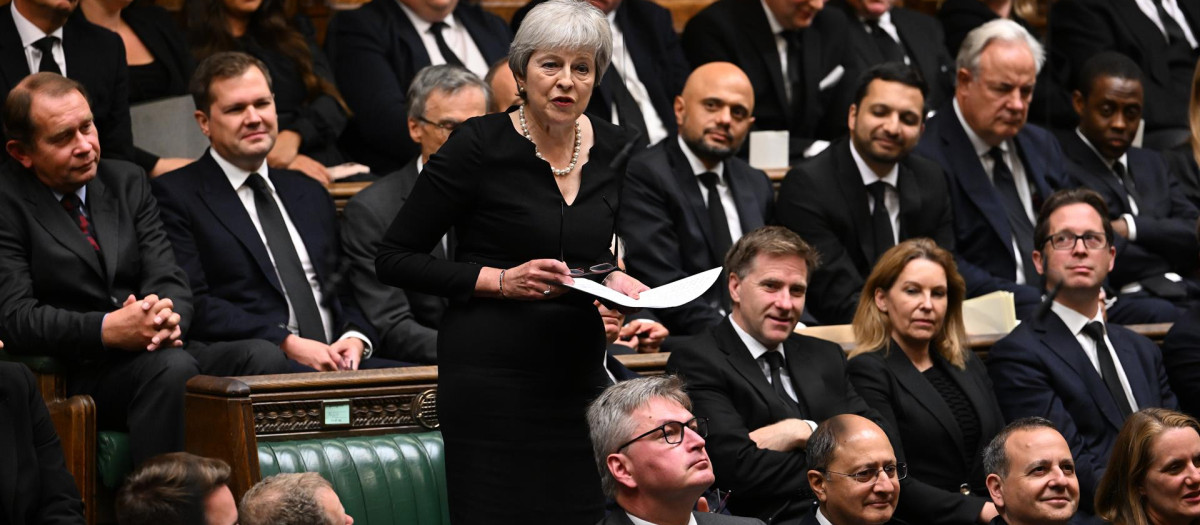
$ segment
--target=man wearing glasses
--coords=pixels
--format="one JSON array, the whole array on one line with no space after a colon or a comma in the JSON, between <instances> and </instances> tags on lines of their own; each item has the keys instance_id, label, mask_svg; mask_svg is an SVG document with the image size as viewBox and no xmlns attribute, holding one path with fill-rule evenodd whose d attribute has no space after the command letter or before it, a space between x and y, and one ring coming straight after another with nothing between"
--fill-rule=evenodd
<instances>
[{"instance_id":1,"label":"man wearing glasses","mask_svg":"<svg viewBox=\"0 0 1200 525\"><path fill-rule=\"evenodd\" d=\"M615 500L620 508L610 512L598 525L763 525L760 520L717 514L723 501L718 497L709 509L715 513L693 512L701 495L714 481L713 468L705 449L705 438L708 433L708 418L693 416L690 401L679 378L670 375L634 379L611 386L588 407L587 416L594 453L606 495Z\"/></svg>"},{"instance_id":2,"label":"man wearing glasses","mask_svg":"<svg viewBox=\"0 0 1200 525\"><path fill-rule=\"evenodd\" d=\"M801 525L881 525L890 521L895 510L900 490L900 482L907 474L906 464L898 463L888 437L877 424L861 416L846 414L831 418L818 427L809 440L808 452L811 468L807 473L808 482L820 504L801 521Z\"/></svg>"},{"instance_id":3,"label":"man wearing glasses","mask_svg":"<svg viewBox=\"0 0 1200 525\"><path fill-rule=\"evenodd\" d=\"M1010 420L1033 416L1048 418L1071 445L1081 494L1080 513L1092 514L1092 497L1105 468L1114 443L1126 417L1134 411L1149 407L1177 408L1176 396L1169 389L1160 351L1152 341L1118 325L1106 323L1099 301L1100 288L1115 263L1114 231L1102 196L1088 189L1070 189L1053 194L1042 207L1034 233L1033 264L1045 281L1048 305L991 348L987 365L1005 419Z\"/></svg>"}]
</instances>

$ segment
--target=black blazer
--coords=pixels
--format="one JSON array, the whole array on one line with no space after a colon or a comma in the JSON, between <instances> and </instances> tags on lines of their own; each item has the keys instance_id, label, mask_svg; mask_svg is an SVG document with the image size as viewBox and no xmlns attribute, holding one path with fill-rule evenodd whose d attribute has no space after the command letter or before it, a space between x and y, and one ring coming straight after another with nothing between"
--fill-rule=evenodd
<instances>
[{"instance_id":1,"label":"black blazer","mask_svg":"<svg viewBox=\"0 0 1200 525\"><path fill-rule=\"evenodd\" d=\"M0 427L0 522L13 525L84 525L83 506L73 479L65 466L61 445L44 401L39 393L32 373L22 364L0 361L0 421L5 422Z\"/></svg>"},{"instance_id":2,"label":"black blazer","mask_svg":"<svg viewBox=\"0 0 1200 525\"><path fill-rule=\"evenodd\" d=\"M1187 143L1177 148L1161 152L1169 167L1168 171L1179 184L1179 189L1194 207L1200 208L1200 168L1197 164L1190 143Z\"/></svg>"},{"instance_id":3,"label":"black blazer","mask_svg":"<svg viewBox=\"0 0 1200 525\"><path fill-rule=\"evenodd\" d=\"M90 106L95 118L102 154L106 158L133 160L134 156L129 108L128 73L123 42L115 33L88 22L81 11L77 10L64 25L62 46L66 60L66 72L68 77L81 83L87 89ZM10 9L0 9L0 101L5 100L12 89L31 72Z\"/></svg>"},{"instance_id":4,"label":"black blazer","mask_svg":"<svg viewBox=\"0 0 1200 525\"><path fill-rule=\"evenodd\" d=\"M1167 371L1172 391L1176 393L1182 410L1195 417L1200 415L1200 306L1191 309L1175 323L1167 334L1161 347L1164 365Z\"/></svg>"},{"instance_id":5,"label":"black blazer","mask_svg":"<svg viewBox=\"0 0 1200 525\"><path fill-rule=\"evenodd\" d=\"M928 87L925 103L926 109L939 108L953 96L956 71L953 58L946 50L942 28L936 19L920 12L900 7L890 9L891 22L896 28L912 67L920 72ZM852 6L844 0L834 0L828 6L841 10L849 22L849 38L856 60L865 66L870 66L884 62L884 58L864 23L860 22Z\"/></svg>"},{"instance_id":6,"label":"black blazer","mask_svg":"<svg viewBox=\"0 0 1200 525\"><path fill-rule=\"evenodd\" d=\"M286 327L289 316L289 307L267 250L237 194L214 159L211 150L192 164L154 179L151 186L161 206L164 223L176 256L196 292L193 334L197 339L214 342L247 339L264 339L279 345L290 333ZM286 213L301 236L321 285L326 304L334 318L332 339L351 329L358 329L374 341L374 332L359 311L350 286L345 285L340 274L340 246L335 210L327 190L314 180L294 171L271 169L269 175Z\"/></svg>"},{"instance_id":7,"label":"black blazer","mask_svg":"<svg viewBox=\"0 0 1200 525\"><path fill-rule=\"evenodd\" d=\"M964 392L980 423L980 443L968 450L960 427L950 407L901 349L894 347L889 351L882 350L861 354L850 360L848 367L851 381L864 400L884 418L900 434L892 442L898 461L908 463L910 475L903 481L897 515L910 523L959 524L973 522L990 498L984 482L986 475L982 465L982 450L1003 427L1005 423L984 365L974 353L968 349L965 369L955 368L933 350L931 356L936 365L946 372ZM972 496L963 496L958 490L964 483L971 488ZM973 461L965 463L965 457L972 457Z\"/></svg>"},{"instance_id":8,"label":"black blazer","mask_svg":"<svg viewBox=\"0 0 1200 525\"><path fill-rule=\"evenodd\" d=\"M168 81L163 91L169 96L188 95L188 84L195 67L195 62L180 27L166 10L156 5L140 5L127 7L121 11L121 18L126 22L155 58L168 72Z\"/></svg>"},{"instance_id":9,"label":"black blazer","mask_svg":"<svg viewBox=\"0 0 1200 525\"><path fill-rule=\"evenodd\" d=\"M730 511L739 515L752 515L763 519L778 514L776 523L799 518L812 504L807 480L808 462L804 451L779 452L759 449L749 437L751 431L794 416L777 394L733 328L732 321L727 318L693 342L692 347L673 352L668 361L667 370L682 376L693 401L695 415L710 417L707 447L717 475L716 486L736 492L728 502ZM844 351L834 343L793 333L783 344L786 363L804 419L820 422L838 414L853 413L872 419L891 434L882 417L857 394L848 377Z\"/></svg>"},{"instance_id":10,"label":"black blazer","mask_svg":"<svg viewBox=\"0 0 1200 525\"><path fill-rule=\"evenodd\" d=\"M938 10L937 17L944 30L946 47L950 55L956 57L962 42L970 31L989 21L999 18L982 0L946 0ZM1030 24L1015 13L1010 13L1010 19L1019 24L1036 37L1037 33Z\"/></svg>"},{"instance_id":11,"label":"black blazer","mask_svg":"<svg viewBox=\"0 0 1200 525\"><path fill-rule=\"evenodd\" d=\"M144 171L128 162L102 160L96 177L87 184L86 204L102 255L101 261L49 189L38 181L32 173L13 161L0 168L0 337L9 352L46 354L72 361L103 358L107 352L100 340L103 315L119 308L130 293L138 298L151 294L172 299L186 337L192 318L192 298L184 272L177 266Z\"/></svg>"},{"instance_id":12,"label":"black blazer","mask_svg":"<svg viewBox=\"0 0 1200 525\"><path fill-rule=\"evenodd\" d=\"M1019 316L1029 315L1041 301L1041 293L1033 282L1023 286L1014 284L1016 267L1011 230L1000 198L974 149L951 104L945 104L928 123L916 151L941 165L948 179L955 226L956 256L971 297L1001 290L1013 291ZM1057 140L1046 130L1027 123L1016 136L1015 140L1028 179L1041 198L1048 198L1054 190L1064 186L1066 163Z\"/></svg>"},{"instance_id":13,"label":"black blazer","mask_svg":"<svg viewBox=\"0 0 1200 525\"><path fill-rule=\"evenodd\" d=\"M810 26L802 31L804 100L802 115L792 115L787 95L787 86L775 41L765 12L758 0L718 0L695 15L688 21L682 36L684 52L693 68L713 61L727 61L737 65L748 75L755 92L755 130L790 130L790 157L797 161L813 139L833 140L846 133L847 114L860 67L849 50L849 23L839 10L825 9L818 13ZM840 80L821 89L820 85L823 80L836 78L840 66Z\"/></svg>"},{"instance_id":14,"label":"black blazer","mask_svg":"<svg viewBox=\"0 0 1200 525\"><path fill-rule=\"evenodd\" d=\"M646 88L651 103L670 135L676 133L676 123L673 106L674 97L680 94L687 77L691 70L680 46L680 40L673 24L670 11L650 0L622 0L616 9L615 20L624 37L624 41L640 80ZM612 120L612 107L614 100L611 82L615 81L613 75L606 75L597 86L588 105L587 112L608 121ZM531 9L546 0L531 0L513 15L512 30L515 34L524 18Z\"/></svg>"},{"instance_id":15,"label":"black blazer","mask_svg":"<svg viewBox=\"0 0 1200 525\"><path fill-rule=\"evenodd\" d=\"M881 254L875 253L871 217L868 204L870 198L851 153L849 140L842 139L817 156L798 165L789 172L781 186L777 211L779 223L793 230L815 247L821 255L821 265L810 275L807 306L819 321L825 324L847 324L852 321L863 284ZM899 238L903 240L919 237L929 237L948 250L954 250L954 233L946 180L940 166L918 155L908 155L899 164L900 224Z\"/></svg>"},{"instance_id":16,"label":"black blazer","mask_svg":"<svg viewBox=\"0 0 1200 525\"><path fill-rule=\"evenodd\" d=\"M659 286L699 272L723 265L725 253L717 253L712 240L711 222L694 173L679 145L677 137L673 135L637 155L630 161L622 192L622 210L618 217L618 227L626 248L624 257L630 273L649 286ZM767 175L737 158L725 160L724 173L735 199L743 232L748 232L772 221L774 202L772 185ZM655 315L674 334L697 334L719 322L720 291L717 284L703 296L677 308L656 310Z\"/></svg>"},{"instance_id":17,"label":"black blazer","mask_svg":"<svg viewBox=\"0 0 1200 525\"><path fill-rule=\"evenodd\" d=\"M1119 409L1095 368L1070 331L1057 314L1050 312L1042 318L1028 319L993 346L988 355L988 368L1001 409L1008 421L1028 416L1040 416L1052 420L1071 448L1080 487L1080 511L1093 513L1092 497L1103 474L1116 438L1124 422ZM1139 408L1158 407L1178 409L1177 399L1170 389L1160 350L1152 341L1119 325L1107 323L1107 332Z\"/></svg>"},{"instance_id":18,"label":"black blazer","mask_svg":"<svg viewBox=\"0 0 1200 525\"><path fill-rule=\"evenodd\" d=\"M357 9L338 13L330 22L326 39L326 49L341 93L354 115L342 137L341 146L354 159L370 166L375 173L389 173L397 170L419 153L419 147L411 141L407 126L407 90L418 71L431 63L420 36L398 4L392 0L371 1ZM503 20L471 3L459 1L453 15L466 29L489 65L505 56L512 36Z\"/></svg>"},{"instance_id":19,"label":"black blazer","mask_svg":"<svg viewBox=\"0 0 1200 525\"><path fill-rule=\"evenodd\" d=\"M1117 288L1144 278L1173 271L1188 275L1195 269L1200 250L1195 234L1196 222L1200 213L1188 200L1160 154L1140 148L1130 148L1127 153L1127 162L1139 199L1139 214L1135 217L1137 240L1133 242L1117 242L1118 251L1114 269L1109 275L1109 282ZM1094 150L1073 131L1059 135L1064 152L1068 158L1068 184L1077 187L1086 187L1100 193L1104 198L1108 207L1110 221L1131 212L1124 187Z\"/></svg>"},{"instance_id":20,"label":"black blazer","mask_svg":"<svg viewBox=\"0 0 1200 525\"><path fill-rule=\"evenodd\" d=\"M377 355L412 363L437 364L437 331L449 303L446 298L384 285L376 278L375 265L377 244L383 237L392 221L407 199L418 176L416 158L400 171L386 176L361 191L346 204L341 220L342 249L349 263L348 277L358 303L381 337L375 350ZM431 253L439 259L447 259L440 242Z\"/></svg>"}]
</instances>

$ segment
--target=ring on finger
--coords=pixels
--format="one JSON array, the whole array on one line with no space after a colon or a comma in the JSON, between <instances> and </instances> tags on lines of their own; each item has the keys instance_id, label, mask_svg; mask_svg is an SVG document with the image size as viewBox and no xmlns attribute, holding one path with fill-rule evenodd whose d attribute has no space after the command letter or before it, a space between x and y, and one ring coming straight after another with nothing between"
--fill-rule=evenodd
<instances>
[{"instance_id":1,"label":"ring on finger","mask_svg":"<svg viewBox=\"0 0 1200 525\"><path fill-rule=\"evenodd\" d=\"M542 295L547 295L547 296L551 293L551 289L548 288L542 292L544 294Z\"/></svg>"}]
</instances>

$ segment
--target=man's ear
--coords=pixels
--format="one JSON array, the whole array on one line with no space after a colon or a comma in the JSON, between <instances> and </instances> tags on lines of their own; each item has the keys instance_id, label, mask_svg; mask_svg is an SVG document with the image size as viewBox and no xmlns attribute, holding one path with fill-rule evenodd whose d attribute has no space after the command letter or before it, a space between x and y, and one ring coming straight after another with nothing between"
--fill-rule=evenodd
<instances>
[{"instance_id":1,"label":"man's ear","mask_svg":"<svg viewBox=\"0 0 1200 525\"><path fill-rule=\"evenodd\" d=\"M1074 109L1077 114L1082 117L1084 108L1086 104L1086 100L1084 98L1082 94L1079 90L1072 91L1072 104Z\"/></svg>"},{"instance_id":2,"label":"man's ear","mask_svg":"<svg viewBox=\"0 0 1200 525\"><path fill-rule=\"evenodd\" d=\"M674 111L677 125L677 127L682 127L683 125L684 108L685 106L684 100L681 95L677 95L674 99L673 106Z\"/></svg>"},{"instance_id":3,"label":"man's ear","mask_svg":"<svg viewBox=\"0 0 1200 525\"><path fill-rule=\"evenodd\" d=\"M30 169L32 165L32 160L30 152L26 151L26 147L17 140L10 140L5 143L7 153L21 164L25 169Z\"/></svg>"},{"instance_id":4,"label":"man's ear","mask_svg":"<svg viewBox=\"0 0 1200 525\"><path fill-rule=\"evenodd\" d=\"M209 125L209 116L204 112L200 110L196 110L194 113L194 117L198 124L203 134L207 137L211 138L208 123Z\"/></svg>"},{"instance_id":5,"label":"man's ear","mask_svg":"<svg viewBox=\"0 0 1200 525\"><path fill-rule=\"evenodd\" d=\"M736 272L730 272L728 278L729 293L732 305L740 303L740 288L743 281L737 276Z\"/></svg>"},{"instance_id":6,"label":"man's ear","mask_svg":"<svg viewBox=\"0 0 1200 525\"><path fill-rule=\"evenodd\" d=\"M856 125L856 120L858 109L857 104L852 104L849 108L848 114L847 121L848 130L852 133L854 132Z\"/></svg>"},{"instance_id":7,"label":"man's ear","mask_svg":"<svg viewBox=\"0 0 1200 525\"><path fill-rule=\"evenodd\" d=\"M1004 504L1002 488L1002 481L999 475L992 473L986 477L985 482L990 496L997 508L1002 508Z\"/></svg>"},{"instance_id":8,"label":"man's ear","mask_svg":"<svg viewBox=\"0 0 1200 525\"><path fill-rule=\"evenodd\" d=\"M1043 259L1041 251L1036 249L1032 252L1031 256L1035 269L1038 273L1044 276L1047 274L1044 267L1045 262Z\"/></svg>"},{"instance_id":9,"label":"man's ear","mask_svg":"<svg viewBox=\"0 0 1200 525\"><path fill-rule=\"evenodd\" d=\"M812 492L816 495L819 502L823 504L827 498L825 491L824 483L826 481L824 476L820 471L814 470L809 470L807 473L807 478Z\"/></svg>"},{"instance_id":10,"label":"man's ear","mask_svg":"<svg viewBox=\"0 0 1200 525\"><path fill-rule=\"evenodd\" d=\"M626 487L632 489L637 487L637 483L634 477L633 466L628 457L621 453L614 453L607 456L606 460L606 464L610 472L618 484Z\"/></svg>"}]
</instances>

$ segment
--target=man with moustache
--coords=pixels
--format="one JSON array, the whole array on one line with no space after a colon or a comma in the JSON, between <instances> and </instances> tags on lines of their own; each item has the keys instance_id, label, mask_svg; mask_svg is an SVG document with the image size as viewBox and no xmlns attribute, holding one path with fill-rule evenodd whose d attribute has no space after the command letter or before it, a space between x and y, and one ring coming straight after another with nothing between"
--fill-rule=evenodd
<instances>
[{"instance_id":1,"label":"man with moustache","mask_svg":"<svg viewBox=\"0 0 1200 525\"><path fill-rule=\"evenodd\" d=\"M992 525L1063 525L1071 521L1080 503L1080 484L1077 478L1071 449L1051 421L1040 417L1028 417L1015 420L993 438L984 451L983 463L988 475L986 481L990 495L1000 515L992 520Z\"/></svg>"},{"instance_id":2,"label":"man with moustache","mask_svg":"<svg viewBox=\"0 0 1200 525\"><path fill-rule=\"evenodd\" d=\"M854 317L863 283L883 253L900 241L918 237L931 237L942 247L953 251L954 237L946 180L940 166L926 159L910 154L924 130L924 95L927 88L917 71L896 61L873 66L861 78L848 117L849 139L836 142L828 150L790 170L781 187L777 207L777 220L814 245L823 258L821 267L813 271L807 304L814 317L823 324L849 324Z\"/></svg>"},{"instance_id":3,"label":"man with moustache","mask_svg":"<svg viewBox=\"0 0 1200 525\"><path fill-rule=\"evenodd\" d=\"M1074 106L1081 119L1075 131L1059 135L1064 151L1070 161L1068 176L1070 185L1092 189L1105 198L1116 237L1117 261L1107 280L1119 302L1136 303L1136 307L1125 307L1137 316L1124 315L1125 322L1173 322L1200 297L1200 285L1192 278L1200 249L1193 234L1199 212L1187 198L1162 157L1156 152L1131 146L1141 122L1144 104L1142 72L1130 58L1114 52L1103 52L1094 56L1081 68L1079 89L1073 93Z\"/></svg>"},{"instance_id":4,"label":"man with moustache","mask_svg":"<svg viewBox=\"0 0 1200 525\"><path fill-rule=\"evenodd\" d=\"M708 425L707 417L692 415L690 401L679 378L669 375L635 378L609 387L588 407L587 418L597 465L606 494L619 506L597 525L689 525L746 525L763 524L759 520L702 512L692 512L700 496L714 481L713 470L705 448Z\"/></svg>"},{"instance_id":5,"label":"man with moustache","mask_svg":"<svg viewBox=\"0 0 1200 525\"><path fill-rule=\"evenodd\" d=\"M625 259L630 274L653 288L721 265L730 246L743 234L772 221L774 193L768 176L735 156L754 122L755 96L749 78L735 65L720 61L698 67L688 79L682 94L675 98L674 111L680 133L633 157L629 164L622 195L619 231L626 247ZM721 280L702 296L680 307L658 310L654 313L674 335L697 334L718 323L730 308Z\"/></svg>"},{"instance_id":6,"label":"man with moustache","mask_svg":"<svg viewBox=\"0 0 1200 525\"><path fill-rule=\"evenodd\" d=\"M1042 314L1026 320L989 350L988 368L1001 409L1007 420L1033 416L1048 418L1069 442L1082 493L1080 512L1092 514L1092 495L1107 465L1109 455L1126 418L1133 412L1146 407L1177 408L1177 399L1169 388L1160 350L1152 341L1105 319L1099 301L1102 285L1112 268L1116 253L1113 230L1103 198L1089 189L1069 189L1051 195L1041 210L1034 236L1036 250L1032 258L1036 270L1044 276L1046 289L1054 297Z\"/></svg>"},{"instance_id":7,"label":"man with moustache","mask_svg":"<svg viewBox=\"0 0 1200 525\"><path fill-rule=\"evenodd\" d=\"M793 333L804 307L809 271L817 265L817 253L795 233L781 226L767 226L746 234L731 249L725 263L732 306L731 314L687 347L673 351L666 366L669 372L677 373L685 380L698 412L710 418L709 451L718 477L717 486L734 492L727 506L736 515L754 516L774 524L796 524L809 512L813 499L805 476L813 466L806 452L811 435L821 421L840 414L858 414L879 422L880 416L863 401L848 380L845 354L837 344Z\"/></svg>"},{"instance_id":8,"label":"man with moustache","mask_svg":"<svg viewBox=\"0 0 1200 525\"><path fill-rule=\"evenodd\" d=\"M808 452L811 469L807 473L808 482L819 503L802 521L800 525L880 525L890 522L896 508L901 486L899 482L907 476L906 465L898 463L887 435L876 423L851 413L832 417L821 424L809 439Z\"/></svg>"}]
</instances>

